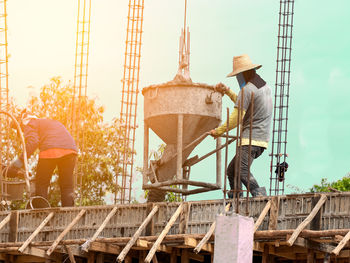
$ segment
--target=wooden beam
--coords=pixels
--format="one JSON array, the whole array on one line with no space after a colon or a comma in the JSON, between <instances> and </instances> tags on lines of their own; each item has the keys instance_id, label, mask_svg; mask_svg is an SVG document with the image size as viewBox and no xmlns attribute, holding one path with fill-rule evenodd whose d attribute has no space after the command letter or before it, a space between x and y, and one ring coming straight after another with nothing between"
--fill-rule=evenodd
<instances>
[{"instance_id":1,"label":"wooden beam","mask_svg":"<svg viewBox=\"0 0 350 263\"><path fill-rule=\"evenodd\" d=\"M48 250L46 252L49 257L59 243L64 237L73 227L80 219L85 213L87 211L84 209L82 209L78 214L72 221L64 230L64 231L60 233L60 234L52 244Z\"/></svg>"},{"instance_id":2,"label":"wooden beam","mask_svg":"<svg viewBox=\"0 0 350 263\"><path fill-rule=\"evenodd\" d=\"M169 221L166 226L163 230L154 244L148 254L145 260L146 263L150 263L156 251L163 240L176 220L179 216L183 208L183 203L180 204L180 205Z\"/></svg>"},{"instance_id":3,"label":"wooden beam","mask_svg":"<svg viewBox=\"0 0 350 263\"><path fill-rule=\"evenodd\" d=\"M262 263L268 263L269 261L268 262L269 250L269 246L266 244L265 243L262 257Z\"/></svg>"},{"instance_id":4,"label":"wooden beam","mask_svg":"<svg viewBox=\"0 0 350 263\"><path fill-rule=\"evenodd\" d=\"M322 194L319 201L318 201L316 205L312 210L311 212L307 217L295 230L287 242L288 245L291 246L293 245L295 241L298 237L301 232L311 221L316 215L323 205L327 199L327 196L324 194Z\"/></svg>"},{"instance_id":5,"label":"wooden beam","mask_svg":"<svg viewBox=\"0 0 350 263\"><path fill-rule=\"evenodd\" d=\"M122 262L127 254L131 248L135 243L140 236L142 232L151 220L155 214L159 209L159 207L158 206L154 206L152 210L147 217L142 223L138 229L134 234L133 237L132 237L124 248L119 255L117 259L118 262Z\"/></svg>"},{"instance_id":6,"label":"wooden beam","mask_svg":"<svg viewBox=\"0 0 350 263\"><path fill-rule=\"evenodd\" d=\"M271 200L269 200L266 204L264 208L258 218L254 225L254 233L255 233L263 221L267 214L270 209L271 205Z\"/></svg>"},{"instance_id":7,"label":"wooden beam","mask_svg":"<svg viewBox=\"0 0 350 263\"><path fill-rule=\"evenodd\" d=\"M145 231L145 235L148 236L153 236L154 234L154 222L153 217L150 222L147 226ZM155 205L154 203L149 203L148 202L147 207L146 211L148 215L153 209Z\"/></svg>"},{"instance_id":8,"label":"wooden beam","mask_svg":"<svg viewBox=\"0 0 350 263\"><path fill-rule=\"evenodd\" d=\"M215 230L216 226L216 221L214 221L211 226L209 230L206 234L198 244L195 248L194 251L195 253L199 253L204 245L208 242L209 238L211 237ZM230 205L230 204L231 203L227 204L225 208L225 212L229 211Z\"/></svg>"},{"instance_id":9,"label":"wooden beam","mask_svg":"<svg viewBox=\"0 0 350 263\"><path fill-rule=\"evenodd\" d=\"M31 242L50 220L54 215L54 212L51 212L42 222L37 228L29 237L18 250L18 251L23 253L24 251L28 246Z\"/></svg>"},{"instance_id":10,"label":"wooden beam","mask_svg":"<svg viewBox=\"0 0 350 263\"><path fill-rule=\"evenodd\" d=\"M344 237L334 250L331 251L331 253L337 256L344 247L348 242L350 239L350 230Z\"/></svg>"},{"instance_id":11,"label":"wooden beam","mask_svg":"<svg viewBox=\"0 0 350 263\"><path fill-rule=\"evenodd\" d=\"M194 260L200 262L204 262L205 258L204 260L204 255L197 254L192 252L188 251L188 255L189 259Z\"/></svg>"},{"instance_id":12,"label":"wooden beam","mask_svg":"<svg viewBox=\"0 0 350 263\"><path fill-rule=\"evenodd\" d=\"M88 252L90 244L90 243L95 241L100 233L101 233L106 226L107 224L113 216L114 216L118 209L118 207L114 207L111 211L107 216L103 222L100 226L96 231L91 239L86 242L82 245L82 250L85 250L83 251Z\"/></svg>"},{"instance_id":13,"label":"wooden beam","mask_svg":"<svg viewBox=\"0 0 350 263\"><path fill-rule=\"evenodd\" d=\"M48 256L47 257L45 250L34 247L27 247L20 253L33 256L46 259L51 259L55 261L60 259L56 258L58 257Z\"/></svg>"},{"instance_id":14,"label":"wooden beam","mask_svg":"<svg viewBox=\"0 0 350 263\"><path fill-rule=\"evenodd\" d=\"M188 250L186 249L182 249L181 256L181 263L189 263L189 259Z\"/></svg>"},{"instance_id":15,"label":"wooden beam","mask_svg":"<svg viewBox=\"0 0 350 263\"><path fill-rule=\"evenodd\" d=\"M11 213L9 213L0 223L0 230L9 222L11 217Z\"/></svg>"}]
</instances>

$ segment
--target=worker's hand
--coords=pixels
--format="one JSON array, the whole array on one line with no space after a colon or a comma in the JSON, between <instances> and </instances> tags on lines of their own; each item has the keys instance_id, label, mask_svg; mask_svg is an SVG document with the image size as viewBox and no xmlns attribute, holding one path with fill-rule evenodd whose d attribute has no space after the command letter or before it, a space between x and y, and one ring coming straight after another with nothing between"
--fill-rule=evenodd
<instances>
[{"instance_id":1,"label":"worker's hand","mask_svg":"<svg viewBox=\"0 0 350 263\"><path fill-rule=\"evenodd\" d=\"M12 162L11 163L9 167L9 169L21 169L23 166L23 161L18 158Z\"/></svg>"},{"instance_id":2,"label":"worker's hand","mask_svg":"<svg viewBox=\"0 0 350 263\"><path fill-rule=\"evenodd\" d=\"M215 90L223 94L223 95L226 94L226 93L229 89L226 85L220 82L221 83L216 84L214 87Z\"/></svg>"},{"instance_id":3,"label":"worker's hand","mask_svg":"<svg viewBox=\"0 0 350 263\"><path fill-rule=\"evenodd\" d=\"M215 129L214 129L210 131L210 135L215 138L217 138L219 136L216 131Z\"/></svg>"}]
</instances>

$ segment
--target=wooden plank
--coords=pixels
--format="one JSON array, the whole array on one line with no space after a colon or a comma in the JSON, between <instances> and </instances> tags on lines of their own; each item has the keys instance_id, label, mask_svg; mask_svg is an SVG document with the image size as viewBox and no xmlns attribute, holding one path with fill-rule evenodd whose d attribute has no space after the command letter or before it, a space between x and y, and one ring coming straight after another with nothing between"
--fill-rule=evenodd
<instances>
[{"instance_id":1,"label":"wooden plank","mask_svg":"<svg viewBox=\"0 0 350 263\"><path fill-rule=\"evenodd\" d=\"M348 242L350 239L350 230L344 237L334 250L331 251L331 253L337 256L344 247Z\"/></svg>"},{"instance_id":2,"label":"wooden plank","mask_svg":"<svg viewBox=\"0 0 350 263\"><path fill-rule=\"evenodd\" d=\"M82 245L82 250L85 250L83 251L88 252L90 244L90 243L95 241L100 233L101 233L108 223L113 216L114 216L118 209L118 207L114 207L111 211L107 216L103 222L100 226L96 231L91 239L86 242Z\"/></svg>"},{"instance_id":3,"label":"wooden plank","mask_svg":"<svg viewBox=\"0 0 350 263\"><path fill-rule=\"evenodd\" d=\"M76 263L74 255L72 252L71 248L68 246L64 246L68 254L70 262L72 263Z\"/></svg>"},{"instance_id":4,"label":"wooden plank","mask_svg":"<svg viewBox=\"0 0 350 263\"><path fill-rule=\"evenodd\" d=\"M121 252L121 248L119 246L107 243L99 242L95 241L95 242L90 243L90 247L89 251L92 251L106 253L117 255Z\"/></svg>"},{"instance_id":5,"label":"wooden plank","mask_svg":"<svg viewBox=\"0 0 350 263\"><path fill-rule=\"evenodd\" d=\"M134 234L122 251L119 255L117 259L118 262L122 262L127 254L131 248L135 243L140 236L142 232L148 224L152 219L155 214L159 209L159 207L158 206L154 206L152 210L146 218L142 223L138 229Z\"/></svg>"},{"instance_id":6,"label":"wooden plank","mask_svg":"<svg viewBox=\"0 0 350 263\"><path fill-rule=\"evenodd\" d=\"M291 236L287 242L288 245L291 246L293 245L295 241L298 237L301 232L311 221L316 215L323 205L327 199L327 196L324 194L322 194L319 201L318 201L316 205L312 210L311 212L303 222L296 228Z\"/></svg>"},{"instance_id":7,"label":"wooden plank","mask_svg":"<svg viewBox=\"0 0 350 263\"><path fill-rule=\"evenodd\" d=\"M207 243L210 237L211 237L215 230L216 226L216 222L217 221L213 222L209 230L203 238L198 244L195 248L194 251L195 253L199 253L204 245L205 244ZM229 211L230 205L230 204L231 203L227 204L225 208L225 212Z\"/></svg>"},{"instance_id":8,"label":"wooden plank","mask_svg":"<svg viewBox=\"0 0 350 263\"><path fill-rule=\"evenodd\" d=\"M271 230L276 230L277 228L278 219L279 209L279 204L280 198L279 196L275 196L271 198L271 204L269 220L269 224L268 229Z\"/></svg>"},{"instance_id":9,"label":"wooden plank","mask_svg":"<svg viewBox=\"0 0 350 263\"><path fill-rule=\"evenodd\" d=\"M59 243L64 237L73 227L81 218L85 213L87 211L84 209L82 209L78 214L72 221L64 230L64 231L60 233L60 234L52 244L48 250L47 249L47 254L49 257Z\"/></svg>"},{"instance_id":10,"label":"wooden plank","mask_svg":"<svg viewBox=\"0 0 350 263\"><path fill-rule=\"evenodd\" d=\"M269 200L266 204L264 208L258 218L254 225L254 233L255 233L263 221L267 214L270 209L271 205L271 200Z\"/></svg>"},{"instance_id":11,"label":"wooden plank","mask_svg":"<svg viewBox=\"0 0 350 263\"><path fill-rule=\"evenodd\" d=\"M95 263L95 253L89 252L88 254L88 258L87 263Z\"/></svg>"},{"instance_id":12,"label":"wooden plank","mask_svg":"<svg viewBox=\"0 0 350 263\"><path fill-rule=\"evenodd\" d=\"M326 253L331 253L332 251L335 247L329 244L323 243L318 243L313 241L298 237L294 243L294 245L303 247L305 248L323 252Z\"/></svg>"},{"instance_id":13,"label":"wooden plank","mask_svg":"<svg viewBox=\"0 0 350 263\"><path fill-rule=\"evenodd\" d=\"M205 258L204 260L204 255L197 254L192 252L188 251L188 255L189 259L194 260L200 262L204 262Z\"/></svg>"},{"instance_id":14,"label":"wooden plank","mask_svg":"<svg viewBox=\"0 0 350 263\"><path fill-rule=\"evenodd\" d=\"M97 253L96 259L96 263L104 263L105 262L104 259L104 254L100 253L98 255Z\"/></svg>"},{"instance_id":15,"label":"wooden plank","mask_svg":"<svg viewBox=\"0 0 350 263\"><path fill-rule=\"evenodd\" d=\"M42 222L37 228L23 244L18 250L18 251L23 253L23 252L28 246L31 242L42 229L50 220L54 215L54 212L51 212Z\"/></svg>"},{"instance_id":16,"label":"wooden plank","mask_svg":"<svg viewBox=\"0 0 350 263\"><path fill-rule=\"evenodd\" d=\"M177 255L174 253L170 255L170 263L177 263Z\"/></svg>"},{"instance_id":17,"label":"wooden plank","mask_svg":"<svg viewBox=\"0 0 350 263\"><path fill-rule=\"evenodd\" d=\"M0 223L0 230L9 222L11 217L11 213L9 213Z\"/></svg>"},{"instance_id":18,"label":"wooden plank","mask_svg":"<svg viewBox=\"0 0 350 263\"><path fill-rule=\"evenodd\" d=\"M145 260L146 263L150 263L156 251L163 240L164 238L167 234L172 226L173 225L180 214L183 208L183 203L180 204L180 205L169 221L166 226L161 233L152 247L147 256Z\"/></svg>"},{"instance_id":19,"label":"wooden plank","mask_svg":"<svg viewBox=\"0 0 350 263\"><path fill-rule=\"evenodd\" d=\"M18 228L19 216L19 212L17 211L11 211L11 216L9 224L10 231L9 236L9 242L17 242Z\"/></svg>"},{"instance_id":20,"label":"wooden plank","mask_svg":"<svg viewBox=\"0 0 350 263\"><path fill-rule=\"evenodd\" d=\"M188 223L190 212L191 203L185 203L184 206L183 210L180 215L179 232L181 234L185 234L187 230L188 226Z\"/></svg>"}]
</instances>

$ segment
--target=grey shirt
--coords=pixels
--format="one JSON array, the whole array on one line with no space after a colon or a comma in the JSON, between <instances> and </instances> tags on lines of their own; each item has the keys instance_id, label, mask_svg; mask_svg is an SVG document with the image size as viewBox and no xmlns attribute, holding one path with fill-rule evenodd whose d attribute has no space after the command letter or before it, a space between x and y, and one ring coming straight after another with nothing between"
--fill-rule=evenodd
<instances>
[{"instance_id":1,"label":"grey shirt","mask_svg":"<svg viewBox=\"0 0 350 263\"><path fill-rule=\"evenodd\" d=\"M262 87L258 89L255 85L250 82L240 90L235 106L238 108L242 100L243 102L243 109L246 113L243 120L243 125L242 138L249 139L249 131L251 115L252 106L251 101L251 96L254 92L254 107L253 111L252 132L252 140L264 142L268 142L270 138L270 130L272 114L272 102L271 89L267 84Z\"/></svg>"}]
</instances>

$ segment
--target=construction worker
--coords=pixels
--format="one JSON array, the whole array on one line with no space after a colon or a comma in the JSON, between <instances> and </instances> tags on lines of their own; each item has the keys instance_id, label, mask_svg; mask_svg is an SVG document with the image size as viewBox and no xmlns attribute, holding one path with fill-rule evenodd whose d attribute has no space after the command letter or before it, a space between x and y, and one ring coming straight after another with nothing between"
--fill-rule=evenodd
<instances>
[{"instance_id":1,"label":"construction worker","mask_svg":"<svg viewBox=\"0 0 350 263\"><path fill-rule=\"evenodd\" d=\"M62 206L74 206L74 179L73 174L77 156L77 148L73 138L66 129L63 124L55 120L38 118L38 117L25 110L20 114L20 122L23 130L26 143L26 150L28 158L34 153L36 149L39 149L39 157L35 179L35 195L43 197L47 199L49 186L52 175L56 167L58 168L59 178L59 183L61 194L61 200ZM17 159L10 164L10 169L20 169L24 167L23 158L23 153Z\"/></svg>"},{"instance_id":2,"label":"construction worker","mask_svg":"<svg viewBox=\"0 0 350 263\"><path fill-rule=\"evenodd\" d=\"M231 190L235 190L235 175L239 172L236 166L240 167L240 181L238 189L242 189L242 182L247 188L248 184L248 172L253 161L261 155L267 147L270 135L270 129L272 113L272 104L271 89L266 83L256 72L261 66L252 63L248 55L244 55L233 57L233 71L226 77L232 77L236 76L240 89L238 96L224 84L220 83L215 86L216 89L224 94L228 95L235 104L234 110L229 117L228 129L230 130L238 126L238 110L240 105L242 109L240 122L242 126L242 142L239 144L241 155L239 159L237 152L227 168L227 172ZM266 191L265 187L260 187L251 173L250 175L249 189L253 197L266 195ZM226 122L215 129L209 132L214 138L221 135L226 132L227 123ZM252 115L251 148L251 152L249 152L249 147L250 125ZM253 112L251 112L251 96L254 92L254 103ZM233 191L229 191L228 197L233 199ZM235 160L240 159L240 164ZM249 162L249 153L251 157Z\"/></svg>"}]
</instances>

